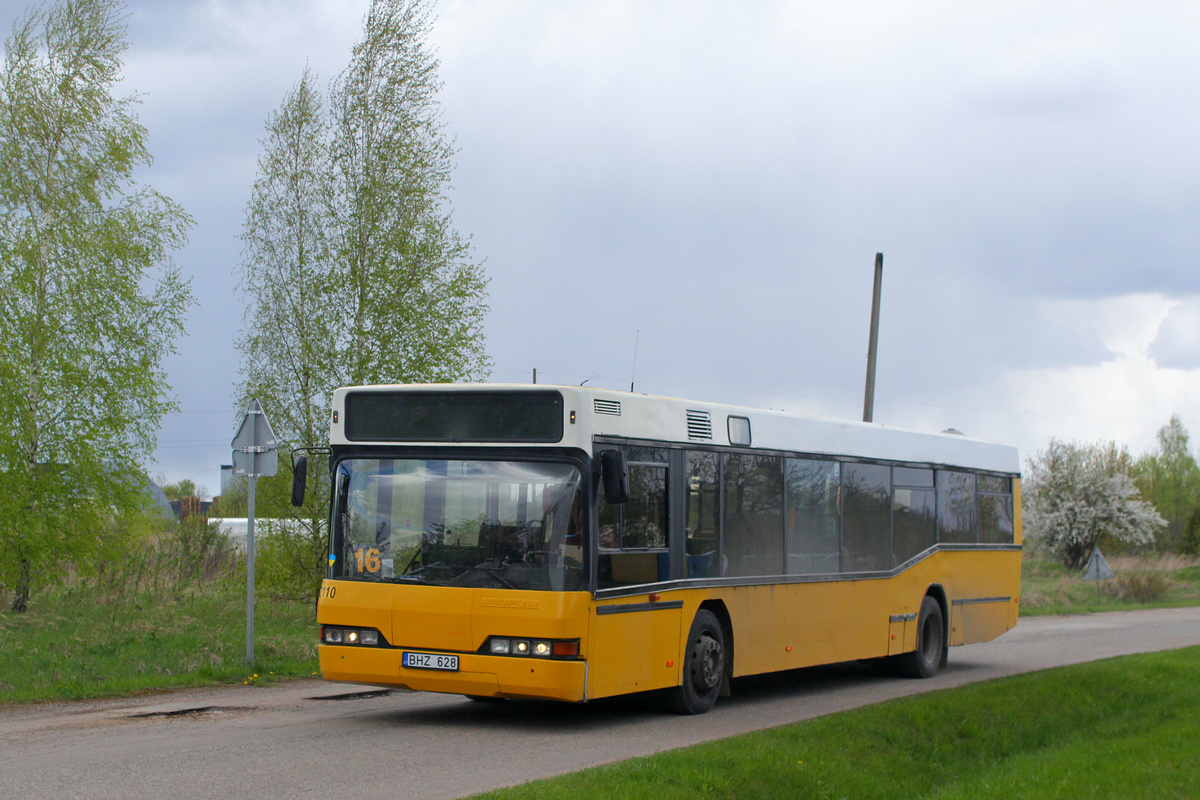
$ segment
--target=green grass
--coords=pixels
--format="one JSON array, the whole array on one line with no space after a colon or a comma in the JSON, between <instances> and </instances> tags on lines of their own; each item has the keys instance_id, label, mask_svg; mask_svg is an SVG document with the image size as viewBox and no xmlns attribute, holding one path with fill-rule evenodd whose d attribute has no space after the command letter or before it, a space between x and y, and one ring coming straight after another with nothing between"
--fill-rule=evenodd
<instances>
[{"instance_id":1,"label":"green grass","mask_svg":"<svg viewBox=\"0 0 1200 800\"><path fill-rule=\"evenodd\" d=\"M316 673L316 624L312 605L259 598L255 611L255 663L249 667L245 662L245 587L236 580L222 579L167 592L143 592L134 598L98 598L94 589L50 590L36 593L26 614L0 613L0 704L48 700L118 696L172 688L246 682L256 684L287 677L311 676Z\"/></svg>"},{"instance_id":2,"label":"green grass","mask_svg":"<svg viewBox=\"0 0 1200 800\"><path fill-rule=\"evenodd\" d=\"M1022 566L1021 615L1092 613L1147 608L1193 606L1200 605L1200 566L1195 558L1175 556L1113 557L1108 560L1116 578L1103 581L1084 581L1082 570L1069 570L1060 563L1035 556L1027 552Z\"/></svg>"},{"instance_id":3,"label":"green grass","mask_svg":"<svg viewBox=\"0 0 1200 800\"><path fill-rule=\"evenodd\" d=\"M605 766L476 796L493 800L534 800L611 798L658 800L663 797L856 799L915 797L943 800L1009 800L1024 798L1147 798L1200 797L1200 647L1113 659L920 695L746 735Z\"/></svg>"}]
</instances>

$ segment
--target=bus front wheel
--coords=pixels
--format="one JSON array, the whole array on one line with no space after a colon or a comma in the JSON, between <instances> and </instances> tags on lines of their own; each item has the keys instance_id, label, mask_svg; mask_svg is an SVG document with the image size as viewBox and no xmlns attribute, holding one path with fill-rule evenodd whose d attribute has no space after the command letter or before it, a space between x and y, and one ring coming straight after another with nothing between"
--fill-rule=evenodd
<instances>
[{"instance_id":1,"label":"bus front wheel","mask_svg":"<svg viewBox=\"0 0 1200 800\"><path fill-rule=\"evenodd\" d=\"M691 626L684 656L682 683L670 693L670 706L677 712L683 714L699 714L708 711L715 704L724 676L726 651L723 630L717 617L709 611L701 609L697 613Z\"/></svg>"},{"instance_id":2,"label":"bus front wheel","mask_svg":"<svg viewBox=\"0 0 1200 800\"><path fill-rule=\"evenodd\" d=\"M926 596L923 600L918 619L916 650L896 657L895 664L901 675L914 678L929 678L936 674L945 655L946 647L945 629L943 615L940 604L931 596Z\"/></svg>"}]
</instances>

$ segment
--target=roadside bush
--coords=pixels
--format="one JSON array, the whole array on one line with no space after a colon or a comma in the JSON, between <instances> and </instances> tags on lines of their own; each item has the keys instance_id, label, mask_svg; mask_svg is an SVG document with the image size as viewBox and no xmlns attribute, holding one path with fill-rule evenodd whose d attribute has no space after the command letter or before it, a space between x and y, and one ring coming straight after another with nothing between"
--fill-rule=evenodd
<instances>
[{"instance_id":1,"label":"roadside bush","mask_svg":"<svg viewBox=\"0 0 1200 800\"><path fill-rule=\"evenodd\" d=\"M199 516L191 516L178 523L173 532L162 541L167 562L180 581L199 580L209 580L230 574L239 558L232 544L216 523Z\"/></svg>"},{"instance_id":2,"label":"roadside bush","mask_svg":"<svg viewBox=\"0 0 1200 800\"><path fill-rule=\"evenodd\" d=\"M268 596L310 603L315 607L321 582L325 574L327 544L324 526L307 520L264 520L264 536L256 541L255 564L256 593L260 596Z\"/></svg>"},{"instance_id":3,"label":"roadside bush","mask_svg":"<svg viewBox=\"0 0 1200 800\"><path fill-rule=\"evenodd\" d=\"M111 555L85 570L77 570L64 581L65 591L86 594L94 593L99 603L116 606L152 599L160 601L179 596L183 592L199 584L234 579L245 559L215 524L197 515L181 521L157 519L149 530L142 533L126 548Z\"/></svg>"},{"instance_id":4,"label":"roadside bush","mask_svg":"<svg viewBox=\"0 0 1200 800\"><path fill-rule=\"evenodd\" d=\"M1163 599L1174 582L1164 574L1156 571L1132 571L1116 574L1113 580L1107 583L1105 590L1117 599L1123 601L1145 603L1157 602Z\"/></svg>"},{"instance_id":5,"label":"roadside bush","mask_svg":"<svg viewBox=\"0 0 1200 800\"><path fill-rule=\"evenodd\" d=\"M1185 554L1194 555L1200 555L1200 505L1197 505L1190 514L1186 524L1183 536L1180 545L1180 552Z\"/></svg>"}]
</instances>

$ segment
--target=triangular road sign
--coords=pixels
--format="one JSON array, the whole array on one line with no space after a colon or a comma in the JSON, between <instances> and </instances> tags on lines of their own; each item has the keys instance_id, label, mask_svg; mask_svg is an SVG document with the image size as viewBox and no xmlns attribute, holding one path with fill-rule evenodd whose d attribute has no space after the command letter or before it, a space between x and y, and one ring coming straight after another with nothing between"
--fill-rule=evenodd
<instances>
[{"instance_id":1,"label":"triangular road sign","mask_svg":"<svg viewBox=\"0 0 1200 800\"><path fill-rule=\"evenodd\" d=\"M270 477L277 474L278 464L277 441L266 415L255 398L244 417L237 433L232 441L234 474L239 476Z\"/></svg>"},{"instance_id":2,"label":"triangular road sign","mask_svg":"<svg viewBox=\"0 0 1200 800\"><path fill-rule=\"evenodd\" d=\"M1114 578L1114 574L1101 553L1097 546L1093 551L1085 571L1084 580L1105 580Z\"/></svg>"}]
</instances>

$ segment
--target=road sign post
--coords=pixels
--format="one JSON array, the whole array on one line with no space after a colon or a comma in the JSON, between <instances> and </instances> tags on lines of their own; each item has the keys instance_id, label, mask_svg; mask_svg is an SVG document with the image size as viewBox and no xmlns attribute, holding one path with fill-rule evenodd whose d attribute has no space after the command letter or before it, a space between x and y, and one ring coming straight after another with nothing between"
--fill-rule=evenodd
<instances>
[{"instance_id":1,"label":"road sign post","mask_svg":"<svg viewBox=\"0 0 1200 800\"><path fill-rule=\"evenodd\" d=\"M247 564L247 595L246 660L249 665L253 662L254 613L254 579L255 575L254 556L255 493L256 477L270 477L277 474L278 463L277 442L266 415L257 399L253 399L232 442L234 475L248 477L247 537L246 542Z\"/></svg>"}]
</instances>

